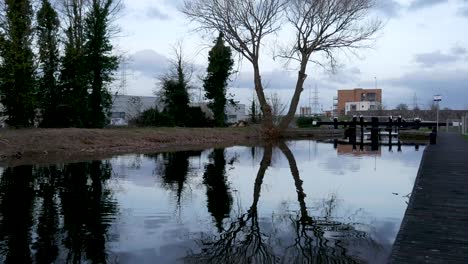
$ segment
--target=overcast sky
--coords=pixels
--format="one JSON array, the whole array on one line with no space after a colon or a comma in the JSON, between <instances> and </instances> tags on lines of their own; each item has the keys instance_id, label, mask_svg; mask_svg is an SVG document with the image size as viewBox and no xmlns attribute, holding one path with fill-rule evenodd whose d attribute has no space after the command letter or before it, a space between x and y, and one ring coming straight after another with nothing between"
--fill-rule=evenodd
<instances>
[{"instance_id":1,"label":"overcast sky","mask_svg":"<svg viewBox=\"0 0 468 264\"><path fill-rule=\"evenodd\" d=\"M412 106L415 94L420 108L428 107L434 94L441 94L443 98L442 106L457 109L468 109L468 0L379 0L378 5L371 16L377 16L385 22L385 26L379 34L373 49L360 50L357 57L351 54L339 56L341 65L336 73L332 74L318 67L310 67L300 105L309 105L309 90L317 86L321 103L324 110L330 110L337 89L367 88L382 87L384 105L388 108L392 108L399 103L405 103ZM167 71L168 61L172 56L172 46L178 42L182 42L187 60L195 65L196 75L203 75L207 64L207 54L213 39L212 35L195 32L196 26L177 10L181 0L124 0L125 8L118 22L122 30L115 42L119 53L124 53L128 57L126 93L130 95L144 95L151 96L157 88L157 77ZM278 93L286 103L292 94L297 74L294 65L285 68L284 61L272 59L275 51L275 43L288 40L288 34L285 29L276 38L265 42L265 51L262 55L262 78L267 89L266 93ZM242 103L249 104L253 94L253 86L251 65L247 62L243 62L236 57L236 69L238 73L232 77L229 90ZM198 101L199 91L193 91L193 98Z\"/></svg>"}]
</instances>

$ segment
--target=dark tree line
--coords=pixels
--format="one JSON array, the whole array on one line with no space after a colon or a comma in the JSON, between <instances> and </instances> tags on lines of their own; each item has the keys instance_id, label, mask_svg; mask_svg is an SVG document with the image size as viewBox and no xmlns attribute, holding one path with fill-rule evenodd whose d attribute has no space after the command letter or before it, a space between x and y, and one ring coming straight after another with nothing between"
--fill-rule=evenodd
<instances>
[{"instance_id":1,"label":"dark tree line","mask_svg":"<svg viewBox=\"0 0 468 264\"><path fill-rule=\"evenodd\" d=\"M113 73L118 67L118 57L112 53L113 47L110 40L113 32L113 17L120 9L120 0L69 0L59 1L63 14L59 17L58 7L54 7L49 0L40 0L40 6L36 12L33 9L31 0L3 0L2 5L0 27L0 101L4 107L3 115L7 116L7 124L12 127L30 127L36 125L44 127L104 127L107 123L109 110L111 103L109 88Z\"/></svg>"}]
</instances>

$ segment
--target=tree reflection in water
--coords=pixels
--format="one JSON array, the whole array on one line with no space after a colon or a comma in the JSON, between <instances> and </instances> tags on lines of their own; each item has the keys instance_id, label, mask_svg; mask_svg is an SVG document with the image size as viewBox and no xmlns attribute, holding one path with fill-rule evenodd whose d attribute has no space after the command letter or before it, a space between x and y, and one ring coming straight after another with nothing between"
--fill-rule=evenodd
<instances>
[{"instance_id":1,"label":"tree reflection in water","mask_svg":"<svg viewBox=\"0 0 468 264\"><path fill-rule=\"evenodd\" d=\"M221 232L223 229L223 219L229 216L232 204L232 196L226 181L226 166L225 149L214 149L209 157L210 163L205 166L205 171L203 177L203 182L206 186L207 190L206 194L207 196L207 202L208 210L215 220L217 228Z\"/></svg>"},{"instance_id":2,"label":"tree reflection in water","mask_svg":"<svg viewBox=\"0 0 468 264\"><path fill-rule=\"evenodd\" d=\"M88 262L93 263L106 263L109 258L106 249L109 228L118 211L117 206L106 183L111 175L111 168L108 162L95 162L71 164L60 167L55 166L43 167L24 166L13 168L9 168L4 171L0 181L0 234L1 244L0 261L6 263L76 263Z\"/></svg>"},{"instance_id":3,"label":"tree reflection in water","mask_svg":"<svg viewBox=\"0 0 468 264\"><path fill-rule=\"evenodd\" d=\"M151 155L146 156L155 159L158 164L155 173L161 176L165 187L170 189L176 192L177 200L177 204L180 205L183 193L185 189L185 185L191 169L189 159L191 157L197 157L201 156L202 151L185 151L181 152L176 152Z\"/></svg>"},{"instance_id":4,"label":"tree reflection in water","mask_svg":"<svg viewBox=\"0 0 468 264\"><path fill-rule=\"evenodd\" d=\"M286 226L286 230L265 233L261 231L262 223L259 219L257 209L264 177L272 159L273 146L265 146L264 153L254 184L253 199L252 204L246 213L239 216L231 221L226 229L217 236L209 236L201 239L202 247L201 253L189 255L184 259L188 262L201 263L362 263L367 261L360 255L367 253L362 251L370 251L381 250L381 246L365 232L355 229L356 223L349 224L333 221L333 213L336 201L336 195L332 195L328 201L322 203L322 212L326 213L321 217L310 217L306 203L303 185L295 159L288 146L281 142L278 147L287 159L294 182L300 209L295 216L288 215L290 223ZM293 236L291 244L285 246L280 236ZM291 228L294 232L288 232Z\"/></svg>"},{"instance_id":5,"label":"tree reflection in water","mask_svg":"<svg viewBox=\"0 0 468 264\"><path fill-rule=\"evenodd\" d=\"M3 173L0 183L0 216L1 223L0 223L1 257L0 261L3 263L32 263L32 255L30 251L31 239L31 231L33 224L34 190L32 186L33 179L32 166L20 166L22 167L7 168Z\"/></svg>"}]
</instances>

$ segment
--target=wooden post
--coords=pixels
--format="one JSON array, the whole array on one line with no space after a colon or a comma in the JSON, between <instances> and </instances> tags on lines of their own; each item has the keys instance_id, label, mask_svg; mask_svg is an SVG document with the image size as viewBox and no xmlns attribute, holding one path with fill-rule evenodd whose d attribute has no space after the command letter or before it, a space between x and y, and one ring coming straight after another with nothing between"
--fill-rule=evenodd
<instances>
[{"instance_id":1,"label":"wooden post","mask_svg":"<svg viewBox=\"0 0 468 264\"><path fill-rule=\"evenodd\" d=\"M364 119L362 115L361 114L360 118L361 135L360 136L361 146L361 150L363 150L364 134Z\"/></svg>"},{"instance_id":2,"label":"wooden post","mask_svg":"<svg viewBox=\"0 0 468 264\"><path fill-rule=\"evenodd\" d=\"M379 133L378 122L379 122L377 117L372 117L371 137L371 147L372 151L377 151L379 146Z\"/></svg>"}]
</instances>

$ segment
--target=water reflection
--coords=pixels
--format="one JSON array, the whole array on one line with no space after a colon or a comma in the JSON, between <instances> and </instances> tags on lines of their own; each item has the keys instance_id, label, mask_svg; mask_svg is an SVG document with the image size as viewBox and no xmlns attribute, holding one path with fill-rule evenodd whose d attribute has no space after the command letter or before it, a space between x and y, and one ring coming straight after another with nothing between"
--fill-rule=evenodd
<instances>
[{"instance_id":1,"label":"water reflection","mask_svg":"<svg viewBox=\"0 0 468 264\"><path fill-rule=\"evenodd\" d=\"M374 153L364 145L363 150L355 150L352 145L329 144L298 141L252 148L246 147L119 157L109 160L42 167L26 166L4 169L0 181L0 262L5 263L253 263L385 263L400 223L412 185L422 153L401 145L403 152L389 152L387 148ZM388 167L399 171L398 175L389 174ZM310 160L311 143L314 148L315 158ZM173 211L174 201L180 210Z\"/></svg>"},{"instance_id":2,"label":"water reflection","mask_svg":"<svg viewBox=\"0 0 468 264\"><path fill-rule=\"evenodd\" d=\"M383 250L384 248L367 233L356 229L355 226L361 224L356 222L350 223L344 223L334 220L334 210L338 201L336 195L332 194L330 198L324 201L317 209L322 213L321 217L314 218L309 215L308 208L305 201L306 196L295 158L288 146L284 143L280 143L278 147L284 155L288 161L297 194L297 200L300 210L295 216L284 213L283 220L275 219L272 224L278 228L276 232L262 232L262 225L259 220L257 207L260 199L263 180L266 172L271 164L273 145L265 147L263 157L255 181L253 193L253 203L245 213L234 219L229 223L229 227L217 237L213 236L208 240L202 240L203 247L201 253L187 256L186 260L196 263L312 263L359 263L371 261L384 261L388 253ZM375 254L378 258L367 259L369 251ZM278 227L285 220L290 222L289 226ZM359 244L359 252L352 249ZM294 234L295 238L283 239ZM277 243L281 240L287 243Z\"/></svg>"},{"instance_id":3,"label":"water reflection","mask_svg":"<svg viewBox=\"0 0 468 264\"><path fill-rule=\"evenodd\" d=\"M225 149L214 149L209 157L210 163L205 166L205 171L203 177L207 190L206 192L207 200L207 208L215 220L216 226L220 232L223 228L223 219L229 217L232 204L232 196L227 181L226 174L226 166Z\"/></svg>"},{"instance_id":4,"label":"water reflection","mask_svg":"<svg viewBox=\"0 0 468 264\"><path fill-rule=\"evenodd\" d=\"M2 253L0 259L4 263L38 263L52 263L56 262L79 263L85 262L98 263L104 263L108 260L108 256L105 245L108 240L107 235L108 230L118 211L117 206L112 197L112 190L106 187L106 183L112 175L110 163L96 162L71 164L60 167L53 166L46 168L39 168L32 166L25 166L7 169L3 172L0 184L0 194L1 198L0 211L0 232Z\"/></svg>"}]
</instances>

